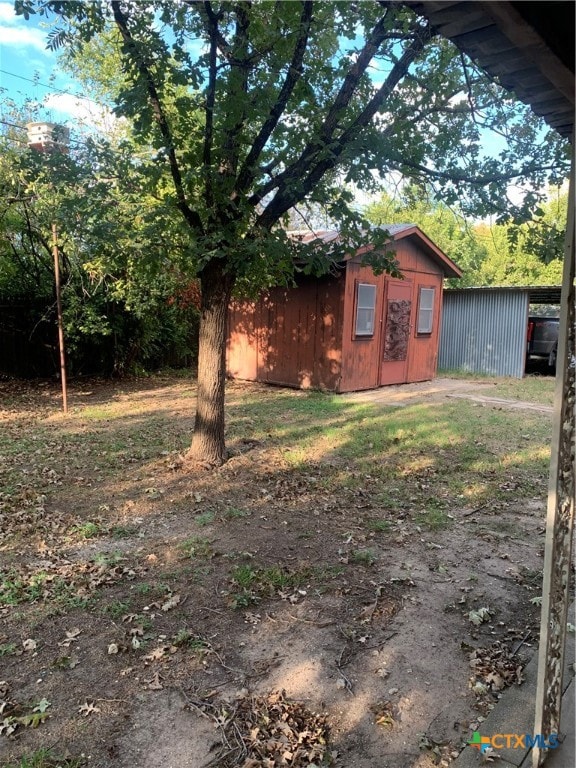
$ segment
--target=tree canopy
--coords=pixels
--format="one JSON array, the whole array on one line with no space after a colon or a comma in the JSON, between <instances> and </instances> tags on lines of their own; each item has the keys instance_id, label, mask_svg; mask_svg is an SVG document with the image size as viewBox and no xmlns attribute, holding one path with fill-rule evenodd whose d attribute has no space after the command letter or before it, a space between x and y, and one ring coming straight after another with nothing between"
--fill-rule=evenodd
<instances>
[{"instance_id":1,"label":"tree canopy","mask_svg":"<svg viewBox=\"0 0 576 768\"><path fill-rule=\"evenodd\" d=\"M480 220L465 217L457 207L451 207L434 196L432 188L410 184L397 194L383 193L378 201L369 205L365 211L367 219L377 225L404 223L416 223L463 271L463 277L448 282L455 287L491 285L557 285L561 283L564 236L566 226L568 193L560 188L548 190L548 200L540 205L536 214L529 220L521 223Z\"/></svg>"},{"instance_id":2,"label":"tree canopy","mask_svg":"<svg viewBox=\"0 0 576 768\"><path fill-rule=\"evenodd\" d=\"M79 62L87 46L105 37L121 63L122 74L110 89L116 114L131 120L136 138L157 150L153 178L164 185L167 172L171 181L164 198L185 224L188 234L187 254L200 279L202 296L197 411L191 457L213 463L224 461L224 397L226 312L233 288L243 281L258 287L291 280L296 268L320 273L343 254L335 248L330 252L288 237L284 228L291 210L303 203L319 204L340 225L342 252L371 241L376 247L364 257L378 269L396 269L390 254L378 247L387 238L384 231L367 232L367 223L355 207L351 185L368 192L376 188L378 175L394 172L416 180L431 182L448 203L457 201L463 212L508 214L507 183L512 180L534 191L565 176L567 159L566 145L524 106L517 103L447 41L434 35L429 25L402 4L393 2L332 3L320 2L215 2L195 0L151 0L147 3L125 0L85 4L63 0L16 0L18 13L58 16L58 26L51 31L50 44ZM492 131L501 138L496 154L486 154L486 133ZM522 207L524 213L538 201L538 192L528 191Z\"/></svg>"},{"instance_id":3,"label":"tree canopy","mask_svg":"<svg viewBox=\"0 0 576 768\"><path fill-rule=\"evenodd\" d=\"M187 312L179 312L179 295L187 277L188 259L183 257L182 224L165 208L158 184L151 194L147 175L142 173L142 165L134 162L134 145L125 139L115 143L87 138L72 142L67 151L39 151L26 147L26 123L41 116L4 101L2 107L10 125L0 138L0 295L6 301L29 307L35 316L33 327L44 318L52 321L54 292L52 224L56 226L62 262L63 302L68 355L73 372L120 373L132 363L149 363L161 358L161 348L171 342L172 346L191 329ZM170 259L162 238L171 238ZM182 339L182 351L190 341Z\"/></svg>"}]
</instances>

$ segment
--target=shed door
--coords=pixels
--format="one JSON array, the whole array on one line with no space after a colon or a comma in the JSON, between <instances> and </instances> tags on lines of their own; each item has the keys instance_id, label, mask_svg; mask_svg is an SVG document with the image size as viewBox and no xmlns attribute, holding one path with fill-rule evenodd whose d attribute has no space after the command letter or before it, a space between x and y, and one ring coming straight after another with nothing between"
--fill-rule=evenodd
<instances>
[{"instance_id":1,"label":"shed door","mask_svg":"<svg viewBox=\"0 0 576 768\"><path fill-rule=\"evenodd\" d=\"M387 290L383 313L383 320L384 332L382 338L382 351L380 371L380 385L404 383L408 381L408 365L409 345L411 333L412 299L412 282L408 280L402 280L388 279L387 284Z\"/></svg>"}]
</instances>

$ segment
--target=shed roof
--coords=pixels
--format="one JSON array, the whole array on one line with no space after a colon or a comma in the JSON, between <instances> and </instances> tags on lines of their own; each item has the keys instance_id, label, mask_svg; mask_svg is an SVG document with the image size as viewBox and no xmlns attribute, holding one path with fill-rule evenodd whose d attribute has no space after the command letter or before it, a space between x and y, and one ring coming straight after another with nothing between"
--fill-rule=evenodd
<instances>
[{"instance_id":1,"label":"shed roof","mask_svg":"<svg viewBox=\"0 0 576 768\"><path fill-rule=\"evenodd\" d=\"M491 0L477 0L470 2L447 0L427 0L423 2L408 0L406 4L428 20L435 31L450 40L507 89L512 91L563 136L570 138L574 129L575 105L574 73L575 69L575 3L550 0L546 2L495 2Z\"/></svg>"},{"instance_id":2,"label":"shed roof","mask_svg":"<svg viewBox=\"0 0 576 768\"><path fill-rule=\"evenodd\" d=\"M376 229L386 230L391 236L394 242L407 237L415 238L424 252L440 267L445 277L458 278L462 276L462 270L415 224L411 223L405 224L384 224ZM340 234L337 229L315 231L305 230L295 230L288 233L292 237L296 238L304 243L311 243L316 241L326 244L338 241Z\"/></svg>"},{"instance_id":3,"label":"shed roof","mask_svg":"<svg viewBox=\"0 0 576 768\"><path fill-rule=\"evenodd\" d=\"M561 296L561 286L480 286L476 287L445 289L445 293L452 294L464 294L505 292L509 293L513 292L522 293L527 293L531 304L560 304Z\"/></svg>"}]
</instances>

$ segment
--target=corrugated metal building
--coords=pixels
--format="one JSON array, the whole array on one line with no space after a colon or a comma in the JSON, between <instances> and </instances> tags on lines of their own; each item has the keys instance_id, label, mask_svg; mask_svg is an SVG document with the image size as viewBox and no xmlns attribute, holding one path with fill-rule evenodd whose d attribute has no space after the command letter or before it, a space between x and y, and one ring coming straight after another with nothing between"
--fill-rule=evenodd
<instances>
[{"instance_id":1,"label":"corrugated metal building","mask_svg":"<svg viewBox=\"0 0 576 768\"><path fill-rule=\"evenodd\" d=\"M460 269L414 224L385 226L390 234L395 256L404 279L397 279L385 274L375 275L371 267L362 264L363 249L345 261L339 274L322 278L300 277L296 287L272 289L255 302L236 302L230 307L227 358L227 370L230 377L303 388L313 388L344 392L375 388L383 385L430 380L436 372L444 277L461 277ZM315 234L326 246L339 235L335 230Z\"/></svg>"},{"instance_id":2,"label":"corrugated metal building","mask_svg":"<svg viewBox=\"0 0 576 768\"><path fill-rule=\"evenodd\" d=\"M448 370L456 370L500 376L523 378L526 364L526 338L530 304L560 304L560 287L492 287L453 289L445 289L440 338L438 368Z\"/></svg>"}]
</instances>

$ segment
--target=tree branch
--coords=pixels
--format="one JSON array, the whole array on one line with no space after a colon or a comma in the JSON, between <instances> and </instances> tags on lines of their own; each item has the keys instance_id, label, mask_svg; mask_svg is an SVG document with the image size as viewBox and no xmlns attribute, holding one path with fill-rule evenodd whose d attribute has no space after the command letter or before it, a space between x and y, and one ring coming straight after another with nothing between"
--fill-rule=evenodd
<instances>
[{"instance_id":1,"label":"tree branch","mask_svg":"<svg viewBox=\"0 0 576 768\"><path fill-rule=\"evenodd\" d=\"M249 187L255 176L254 168L264 148L286 107L288 101L302 74L303 68L303 59L307 46L312 16L313 2L304 0L300 22L300 27L293 54L283 84L276 101L272 107L268 117L262 126L239 172L236 187L236 192L241 193Z\"/></svg>"},{"instance_id":2,"label":"tree branch","mask_svg":"<svg viewBox=\"0 0 576 768\"><path fill-rule=\"evenodd\" d=\"M232 44L233 56L231 60L226 102L235 101L240 93L243 97L241 106L238 110L238 115L234 122L230 122L230 115L225 116L226 127L224 131L223 151L224 159L219 172L226 177L236 176L241 146L240 138L242 134L246 118L246 108L248 89L248 77L250 70L248 47L248 31L250 24L250 19L246 10L250 7L250 3L237 3L235 10L236 14L236 27ZM234 116L235 106L231 107L230 114Z\"/></svg>"},{"instance_id":3,"label":"tree branch","mask_svg":"<svg viewBox=\"0 0 576 768\"><path fill-rule=\"evenodd\" d=\"M257 220L261 226L270 227L292 206L307 195L327 172L337 166L343 153L354 141L361 130L366 127L393 91L397 84L405 75L409 67L422 50L433 34L429 25L417 29L418 34L393 67L385 81L364 109L336 140L322 144L322 156L318 161L316 155L306 157L306 149L300 158L282 174L275 178L276 185L269 184L271 190L277 185L278 193ZM288 191L288 182L297 176L301 178L308 174L299 188L298 192ZM333 121L330 135L321 128L321 135L331 138L337 123ZM348 104L354 94L353 90L348 92ZM278 184L278 180L281 176L285 177ZM369 61L364 61L364 67L368 65Z\"/></svg>"},{"instance_id":4,"label":"tree branch","mask_svg":"<svg viewBox=\"0 0 576 768\"><path fill-rule=\"evenodd\" d=\"M204 13L210 26L214 31L215 38L217 46L220 50L223 56L228 60L231 56L231 47L219 29L218 23L222 17L222 12L215 13L209 0L182 0L189 8L198 7L205 12Z\"/></svg>"},{"instance_id":5,"label":"tree branch","mask_svg":"<svg viewBox=\"0 0 576 768\"><path fill-rule=\"evenodd\" d=\"M471 116L473 121L476 125L480 124L477 119L476 114L476 110L473 97L472 90L472 84L469 77L468 71L464 55L461 51L459 55L463 71L466 84L467 99L469 106Z\"/></svg>"},{"instance_id":6,"label":"tree branch","mask_svg":"<svg viewBox=\"0 0 576 768\"><path fill-rule=\"evenodd\" d=\"M483 187L489 184L494 183L508 182L527 173L537 171L551 171L556 169L556 166L535 166L530 168L526 168L513 174L501 173L492 174L481 176L475 174L471 176L463 171L442 171L435 169L410 161L405 158L391 155L388 159L393 169L401 171L403 166L419 171L427 178L441 180L459 182L464 182L475 187Z\"/></svg>"},{"instance_id":7,"label":"tree branch","mask_svg":"<svg viewBox=\"0 0 576 768\"><path fill-rule=\"evenodd\" d=\"M216 90L217 60L217 21L213 22L211 16L207 14L209 21L210 48L209 52L208 81L206 100L203 151L203 162L205 178L205 198L208 208L212 208L214 201L212 178L212 154L214 113ZM204 5L211 5L208 2Z\"/></svg>"},{"instance_id":8,"label":"tree branch","mask_svg":"<svg viewBox=\"0 0 576 768\"><path fill-rule=\"evenodd\" d=\"M176 155L170 127L163 108L151 71L141 55L137 45L129 30L127 18L121 9L119 0L112 0L111 5L115 22L119 30L127 50L135 62L140 75L144 81L152 109L153 115L162 135L168 155L169 163L176 194L178 207L189 226L199 232L203 232L203 226L199 214L190 207L187 202L181 174Z\"/></svg>"}]
</instances>

